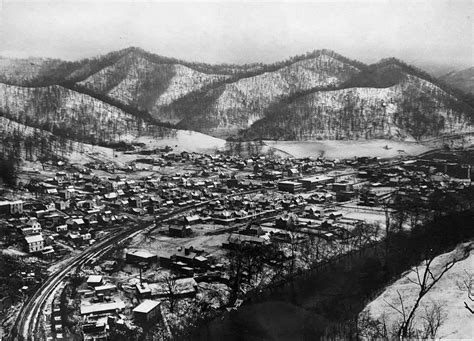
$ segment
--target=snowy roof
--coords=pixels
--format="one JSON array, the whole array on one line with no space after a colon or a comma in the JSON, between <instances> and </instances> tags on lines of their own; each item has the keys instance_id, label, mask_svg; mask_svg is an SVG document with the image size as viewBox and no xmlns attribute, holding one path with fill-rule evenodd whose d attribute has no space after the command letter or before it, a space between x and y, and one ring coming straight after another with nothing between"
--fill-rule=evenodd
<instances>
[{"instance_id":1,"label":"snowy roof","mask_svg":"<svg viewBox=\"0 0 474 341\"><path fill-rule=\"evenodd\" d=\"M128 254L133 255L137 257L144 258L151 258L156 257L156 255L146 250L136 250L128 252Z\"/></svg>"},{"instance_id":2,"label":"snowy roof","mask_svg":"<svg viewBox=\"0 0 474 341\"><path fill-rule=\"evenodd\" d=\"M42 235L33 235L31 236L26 236L25 239L28 244L38 242L44 241Z\"/></svg>"},{"instance_id":3,"label":"snowy roof","mask_svg":"<svg viewBox=\"0 0 474 341\"><path fill-rule=\"evenodd\" d=\"M100 283L102 280L102 276L100 275L90 275L87 280L87 283Z\"/></svg>"},{"instance_id":4,"label":"snowy roof","mask_svg":"<svg viewBox=\"0 0 474 341\"><path fill-rule=\"evenodd\" d=\"M107 283L104 285L95 287L95 290L98 291L111 290L115 290L117 288L114 284L108 283Z\"/></svg>"},{"instance_id":5,"label":"snowy roof","mask_svg":"<svg viewBox=\"0 0 474 341\"><path fill-rule=\"evenodd\" d=\"M158 301L148 300L146 300L132 310L134 311L132 312L144 313L148 313L154 309L162 303Z\"/></svg>"},{"instance_id":6,"label":"snowy roof","mask_svg":"<svg viewBox=\"0 0 474 341\"><path fill-rule=\"evenodd\" d=\"M95 304L87 305L81 305L80 310L81 315L83 315L93 313L98 313L116 310L117 309L121 309L125 308L125 304L121 301L116 301L118 302L104 303Z\"/></svg>"}]
</instances>

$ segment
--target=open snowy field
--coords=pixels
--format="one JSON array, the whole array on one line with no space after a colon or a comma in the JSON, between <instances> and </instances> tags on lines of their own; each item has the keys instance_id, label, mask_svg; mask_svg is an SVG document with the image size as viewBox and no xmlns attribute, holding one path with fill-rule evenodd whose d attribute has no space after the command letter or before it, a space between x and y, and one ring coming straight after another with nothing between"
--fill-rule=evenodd
<instances>
[{"instance_id":1,"label":"open snowy field","mask_svg":"<svg viewBox=\"0 0 474 341\"><path fill-rule=\"evenodd\" d=\"M437 334L437 338L446 339L474 339L474 325L472 322L472 315L464 306L464 301L469 302L466 292L462 290L458 287L458 282L465 280L467 275L466 272L470 274L474 274L474 242L471 242L469 256L461 261L457 262L426 295L421 301L414 322L415 327L421 328L423 322L422 318L427 307L434 303L438 304L442 307L445 318L444 322L440 327ZM397 291L399 292L407 309L411 308L419 292L419 288L416 284L412 283L409 279L416 281L416 272L408 271L405 275L390 286L378 297L365 307L364 311L368 311L372 318L379 319L384 315L389 326L395 321L400 318L400 314L388 305L391 304L396 307L400 307ZM439 273L444 265L455 257L460 260L462 252L459 248L448 253L443 254L435 258L430 268L435 275ZM422 275L424 271L424 267L420 265L419 268Z\"/></svg>"},{"instance_id":2,"label":"open snowy field","mask_svg":"<svg viewBox=\"0 0 474 341\"><path fill-rule=\"evenodd\" d=\"M309 157L318 157L322 156L332 159L348 159L357 156L364 156L386 158L390 158L402 155L416 155L432 149L432 146L411 142L404 142L378 139L375 140L367 140L347 141L335 140L313 141L264 141L267 145L289 154L294 157L300 158Z\"/></svg>"},{"instance_id":3,"label":"open snowy field","mask_svg":"<svg viewBox=\"0 0 474 341\"><path fill-rule=\"evenodd\" d=\"M224 149L226 141L222 139L217 138L197 132L182 130L177 130L175 135L170 137L156 138L149 136L141 136L133 140L133 142L143 143L147 144L147 148L151 149L168 146L172 147L176 151L199 152L204 153L209 152L213 152L217 149Z\"/></svg>"},{"instance_id":4,"label":"open snowy field","mask_svg":"<svg viewBox=\"0 0 474 341\"><path fill-rule=\"evenodd\" d=\"M224 149L225 145L225 140L220 139L207 135L190 131L178 130L174 136L168 137L158 138L150 136L141 136L137 138L124 138L130 143L144 143L147 149L154 149L168 146L172 147L174 152L179 152L183 151L192 152L211 153L218 149ZM68 157L72 163L81 164L92 161L112 161L122 165L128 162L135 160L137 156L133 154L127 154L120 152L115 152L110 148L82 143L77 142L73 152Z\"/></svg>"}]
</instances>

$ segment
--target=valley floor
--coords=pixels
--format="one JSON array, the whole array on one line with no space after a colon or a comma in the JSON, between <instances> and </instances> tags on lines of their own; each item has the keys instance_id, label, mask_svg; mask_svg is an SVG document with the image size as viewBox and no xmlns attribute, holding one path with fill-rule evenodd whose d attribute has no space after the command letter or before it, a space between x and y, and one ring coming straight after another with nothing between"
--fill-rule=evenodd
<instances>
[{"instance_id":1,"label":"valley floor","mask_svg":"<svg viewBox=\"0 0 474 341\"><path fill-rule=\"evenodd\" d=\"M378 139L373 140L352 140L348 141L334 140L310 141L264 141L267 145L297 158L312 157L319 157L323 156L330 159L346 159L363 156L386 158L392 158L401 155L417 155L434 148L432 146L413 142L406 142Z\"/></svg>"}]
</instances>

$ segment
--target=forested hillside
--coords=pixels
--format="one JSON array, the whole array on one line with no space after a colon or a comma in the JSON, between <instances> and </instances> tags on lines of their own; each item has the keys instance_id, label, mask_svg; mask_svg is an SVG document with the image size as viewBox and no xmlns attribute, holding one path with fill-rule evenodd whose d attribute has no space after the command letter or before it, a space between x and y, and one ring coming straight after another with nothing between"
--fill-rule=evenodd
<instances>
[{"instance_id":1,"label":"forested hillside","mask_svg":"<svg viewBox=\"0 0 474 341\"><path fill-rule=\"evenodd\" d=\"M245 78L229 83L225 83L218 87L202 93L193 94L171 105L167 109L182 119L179 125L181 127L198 129L219 135L226 135L249 126L254 122L263 117L264 112L270 105L301 91L317 88L334 88L346 81L359 71L356 67L328 54L321 52L313 57L295 62L277 70Z\"/></svg>"},{"instance_id":2,"label":"forested hillside","mask_svg":"<svg viewBox=\"0 0 474 341\"><path fill-rule=\"evenodd\" d=\"M171 129L151 125L141 118L131 115L116 107L87 95L73 91L57 85L45 87L19 87L0 83L0 115L7 118L31 127L40 128L53 134L78 141L96 144L105 144L122 140L128 136L137 136L147 134L159 136L168 134Z\"/></svg>"},{"instance_id":3,"label":"forested hillside","mask_svg":"<svg viewBox=\"0 0 474 341\"><path fill-rule=\"evenodd\" d=\"M312 139L340 139L401 138L412 137L419 140L429 136L436 136L443 133L458 133L472 130L472 124L474 111L469 101L456 96L456 92L439 86L432 82L414 75L398 64L384 63L380 66L368 68L343 84L336 90L310 91L297 94L268 108L263 118L241 133L242 138L253 139L258 138L299 140Z\"/></svg>"},{"instance_id":4,"label":"forested hillside","mask_svg":"<svg viewBox=\"0 0 474 341\"><path fill-rule=\"evenodd\" d=\"M474 67L472 67L467 69L459 71L453 71L439 78L446 83L467 93L474 95Z\"/></svg>"},{"instance_id":5,"label":"forested hillside","mask_svg":"<svg viewBox=\"0 0 474 341\"><path fill-rule=\"evenodd\" d=\"M446 84L450 77L440 80L399 60L391 58L372 65L365 65L327 50L318 50L271 64L256 63L243 65L225 64L212 65L164 57L132 47L97 57L72 62L48 59L0 60L0 109L3 115L18 121L78 140L94 143L114 142L129 134L136 136L152 131L164 134L171 128L188 129L226 138L253 139L320 139L399 138L412 137L418 140L439 134L470 130L474 115L474 97Z\"/></svg>"},{"instance_id":6,"label":"forested hillside","mask_svg":"<svg viewBox=\"0 0 474 341\"><path fill-rule=\"evenodd\" d=\"M116 63L103 69L77 84L81 86L100 94L105 95L122 103L135 107L140 110L145 110L156 117L161 106L167 105L193 91L199 90L205 86L225 79L231 76L214 74L202 73L181 64L157 64L150 61L139 53L128 53Z\"/></svg>"}]
</instances>

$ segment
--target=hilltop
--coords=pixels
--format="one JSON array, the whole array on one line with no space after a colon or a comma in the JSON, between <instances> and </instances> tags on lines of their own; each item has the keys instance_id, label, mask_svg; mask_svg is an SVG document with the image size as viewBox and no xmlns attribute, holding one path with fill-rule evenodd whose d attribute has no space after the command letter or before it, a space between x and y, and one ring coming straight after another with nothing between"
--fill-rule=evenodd
<instances>
[{"instance_id":1,"label":"hilltop","mask_svg":"<svg viewBox=\"0 0 474 341\"><path fill-rule=\"evenodd\" d=\"M5 117L83 142L94 143L116 143L126 134L159 136L165 134L172 128L192 130L222 138L307 140L330 139L368 139L379 138L420 140L445 134L471 131L474 109L472 96L467 95L428 74L397 59L385 59L373 65L366 65L328 50L317 50L273 64L256 63L243 65L225 64L212 65L156 55L135 47L131 47L96 57L73 62L49 59L0 60L0 77L2 97L0 109Z\"/></svg>"}]
</instances>

